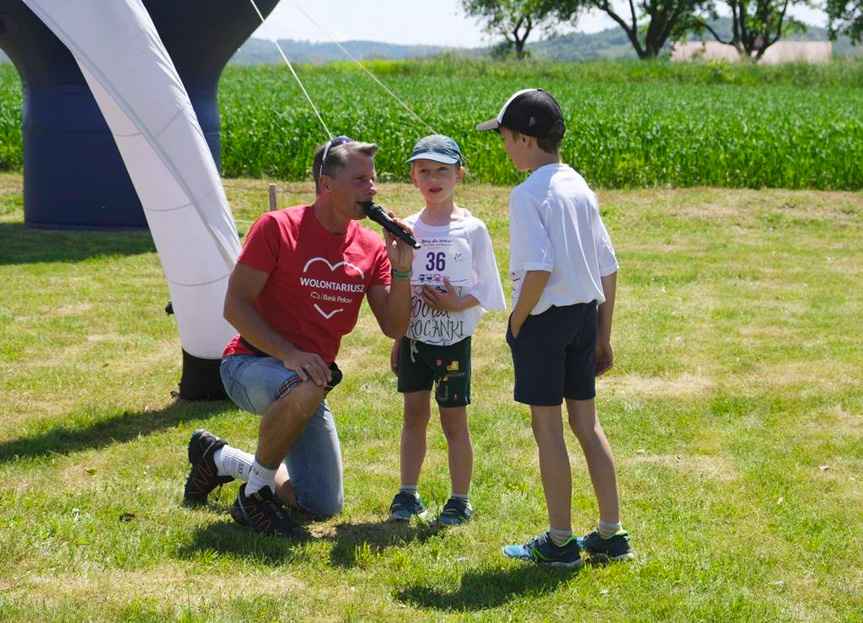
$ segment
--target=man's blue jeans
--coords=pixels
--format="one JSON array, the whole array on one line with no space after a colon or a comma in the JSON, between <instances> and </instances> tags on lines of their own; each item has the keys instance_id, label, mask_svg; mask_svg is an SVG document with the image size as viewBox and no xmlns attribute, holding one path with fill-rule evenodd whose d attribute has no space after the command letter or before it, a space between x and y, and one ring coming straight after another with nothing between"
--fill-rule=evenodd
<instances>
[{"instance_id":1,"label":"man's blue jeans","mask_svg":"<svg viewBox=\"0 0 863 623\"><path fill-rule=\"evenodd\" d=\"M343 504L343 469L339 440L332 412L325 397L309 421L301 436L284 461L299 505L309 513L322 517L330 517L341 511ZM286 369L283 363L275 358L239 355L223 358L220 369L222 381L229 397L244 410L261 415L276 399L278 390L286 380L297 375L293 371ZM282 400L291 400L288 393Z\"/></svg>"}]
</instances>

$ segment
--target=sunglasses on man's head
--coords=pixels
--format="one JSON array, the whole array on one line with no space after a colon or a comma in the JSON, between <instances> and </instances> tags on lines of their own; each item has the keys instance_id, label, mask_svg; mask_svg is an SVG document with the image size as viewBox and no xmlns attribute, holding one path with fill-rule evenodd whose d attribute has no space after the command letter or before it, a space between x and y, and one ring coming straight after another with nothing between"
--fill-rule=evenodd
<instances>
[{"instance_id":1,"label":"sunglasses on man's head","mask_svg":"<svg viewBox=\"0 0 863 623\"><path fill-rule=\"evenodd\" d=\"M339 136L330 140L326 145L324 149L320 166L319 171L319 176L323 174L322 172L330 149L332 147L352 142L354 140L346 136Z\"/></svg>"}]
</instances>

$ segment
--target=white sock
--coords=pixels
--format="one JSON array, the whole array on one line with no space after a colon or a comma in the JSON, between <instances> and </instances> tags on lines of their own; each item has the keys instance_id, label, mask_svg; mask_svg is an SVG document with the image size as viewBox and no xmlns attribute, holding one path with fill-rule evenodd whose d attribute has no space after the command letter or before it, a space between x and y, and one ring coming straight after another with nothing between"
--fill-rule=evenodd
<instances>
[{"instance_id":1,"label":"white sock","mask_svg":"<svg viewBox=\"0 0 863 623\"><path fill-rule=\"evenodd\" d=\"M462 494L454 492L451 491L450 496L451 500L452 499L460 500L465 502L469 502L469 495L468 493Z\"/></svg>"},{"instance_id":2,"label":"white sock","mask_svg":"<svg viewBox=\"0 0 863 623\"><path fill-rule=\"evenodd\" d=\"M607 539L615 534L623 528L621 522L611 523L600 519L598 523L597 530L602 538Z\"/></svg>"},{"instance_id":3,"label":"white sock","mask_svg":"<svg viewBox=\"0 0 863 623\"><path fill-rule=\"evenodd\" d=\"M562 530L551 527L549 529L549 534L552 541L556 546L560 547L564 545L567 541L573 535L572 530Z\"/></svg>"},{"instance_id":4,"label":"white sock","mask_svg":"<svg viewBox=\"0 0 863 623\"><path fill-rule=\"evenodd\" d=\"M213 456L219 476L229 476L243 480L247 480L254 460L254 455L232 447L228 445L226 445L216 451Z\"/></svg>"},{"instance_id":5,"label":"white sock","mask_svg":"<svg viewBox=\"0 0 863 623\"><path fill-rule=\"evenodd\" d=\"M249 472L249 478L245 488L245 495L249 496L261 489L268 486L272 492L275 493L275 476L277 468L270 469L260 464L255 457Z\"/></svg>"},{"instance_id":6,"label":"white sock","mask_svg":"<svg viewBox=\"0 0 863 623\"><path fill-rule=\"evenodd\" d=\"M400 485L400 490L399 488L400 493L408 493L416 497L418 496L418 485Z\"/></svg>"}]
</instances>

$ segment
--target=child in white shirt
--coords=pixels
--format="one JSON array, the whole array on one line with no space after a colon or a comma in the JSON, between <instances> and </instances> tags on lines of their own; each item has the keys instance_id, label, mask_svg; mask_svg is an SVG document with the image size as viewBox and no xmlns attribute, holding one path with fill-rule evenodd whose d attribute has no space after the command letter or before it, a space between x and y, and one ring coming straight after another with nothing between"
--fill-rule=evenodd
<instances>
[{"instance_id":1,"label":"child in white shirt","mask_svg":"<svg viewBox=\"0 0 863 623\"><path fill-rule=\"evenodd\" d=\"M471 519L472 511L469 496L473 457L466 407L470 402L471 360L471 335L485 311L505 309L504 296L489 234L486 226L466 209L455 205L454 190L465 174L460 148L452 138L431 134L416 144L408 161L411 165L411 179L425 200L425 209L406 218L422 248L415 253L412 269L412 314L407 334L393 344L391 366L398 377L398 391L404 394L404 419L401 438L401 487L391 503L389 520L409 521L412 516L425 517L427 513L417 489L419 477L426 450L426 429L431 416L430 401L433 387L447 444L452 490L439 518L442 524L459 525Z\"/></svg>"}]
</instances>

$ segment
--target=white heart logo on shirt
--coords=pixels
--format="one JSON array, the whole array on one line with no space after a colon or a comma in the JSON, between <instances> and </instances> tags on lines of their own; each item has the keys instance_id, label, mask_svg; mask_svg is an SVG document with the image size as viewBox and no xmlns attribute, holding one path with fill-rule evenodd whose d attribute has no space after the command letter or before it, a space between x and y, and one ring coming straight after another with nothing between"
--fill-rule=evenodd
<instances>
[{"instance_id":1,"label":"white heart logo on shirt","mask_svg":"<svg viewBox=\"0 0 863 623\"><path fill-rule=\"evenodd\" d=\"M328 314L323 311L317 304L314 304L314 307L324 318L329 319L337 313L340 312L344 311L342 308L334 310Z\"/></svg>"},{"instance_id":2,"label":"white heart logo on shirt","mask_svg":"<svg viewBox=\"0 0 863 623\"><path fill-rule=\"evenodd\" d=\"M334 265L329 262L326 258L320 257L316 257L309 260L304 267L303 272L306 273L312 264L319 261L325 263L329 268L332 273L341 266L349 266L359 273L360 277L364 279L364 273L358 266L344 260L339 262ZM324 318L328 320L338 313L345 310L342 308L336 309L328 313L326 312L316 303L313 306Z\"/></svg>"},{"instance_id":3,"label":"white heart logo on shirt","mask_svg":"<svg viewBox=\"0 0 863 623\"><path fill-rule=\"evenodd\" d=\"M309 267L314 263L320 261L325 263L330 269L333 272L339 267L343 265L351 267L358 272L364 280L364 273L359 267L349 262L343 260L333 265L326 258L318 257L309 260L304 267L303 272L307 272Z\"/></svg>"}]
</instances>

